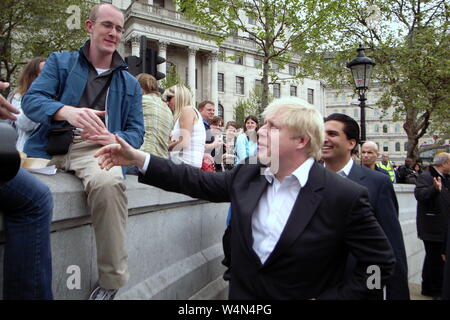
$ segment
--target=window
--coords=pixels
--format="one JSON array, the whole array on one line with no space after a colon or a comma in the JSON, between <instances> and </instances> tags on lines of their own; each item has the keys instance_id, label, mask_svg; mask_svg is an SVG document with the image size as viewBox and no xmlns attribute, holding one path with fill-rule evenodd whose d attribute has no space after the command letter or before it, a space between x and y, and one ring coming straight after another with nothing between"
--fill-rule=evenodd
<instances>
[{"instance_id":1,"label":"window","mask_svg":"<svg viewBox=\"0 0 450 320\"><path fill-rule=\"evenodd\" d=\"M278 72L279 70L279 64L274 62L273 61L272 66L273 71Z\"/></svg>"},{"instance_id":2,"label":"window","mask_svg":"<svg viewBox=\"0 0 450 320\"><path fill-rule=\"evenodd\" d=\"M256 58L254 58L254 67L257 68L261 68L262 66L262 59Z\"/></svg>"},{"instance_id":3,"label":"window","mask_svg":"<svg viewBox=\"0 0 450 320\"><path fill-rule=\"evenodd\" d=\"M388 142L384 142L383 145L383 152L388 152L389 151Z\"/></svg>"},{"instance_id":4,"label":"window","mask_svg":"<svg viewBox=\"0 0 450 320\"><path fill-rule=\"evenodd\" d=\"M380 117L380 111L378 109L374 109L374 116L376 117Z\"/></svg>"},{"instance_id":5,"label":"window","mask_svg":"<svg viewBox=\"0 0 450 320\"><path fill-rule=\"evenodd\" d=\"M379 126L380 125L376 124L374 126L374 131L377 133L379 133Z\"/></svg>"},{"instance_id":6,"label":"window","mask_svg":"<svg viewBox=\"0 0 450 320\"><path fill-rule=\"evenodd\" d=\"M280 98L280 84L278 83L274 83L273 86L273 94L275 98Z\"/></svg>"},{"instance_id":7,"label":"window","mask_svg":"<svg viewBox=\"0 0 450 320\"><path fill-rule=\"evenodd\" d=\"M237 54L235 60L235 64L242 65L243 65L243 55L241 54Z\"/></svg>"},{"instance_id":8,"label":"window","mask_svg":"<svg viewBox=\"0 0 450 320\"><path fill-rule=\"evenodd\" d=\"M236 94L244 95L244 77L242 77L236 76Z\"/></svg>"},{"instance_id":9,"label":"window","mask_svg":"<svg viewBox=\"0 0 450 320\"><path fill-rule=\"evenodd\" d=\"M307 100L310 104L314 104L314 89L312 89L308 88L307 91Z\"/></svg>"},{"instance_id":10,"label":"window","mask_svg":"<svg viewBox=\"0 0 450 320\"><path fill-rule=\"evenodd\" d=\"M164 8L164 0L153 0L153 5L159 7Z\"/></svg>"},{"instance_id":11,"label":"window","mask_svg":"<svg viewBox=\"0 0 450 320\"><path fill-rule=\"evenodd\" d=\"M388 128L387 124L384 124L383 127L383 133L388 133Z\"/></svg>"},{"instance_id":12,"label":"window","mask_svg":"<svg viewBox=\"0 0 450 320\"><path fill-rule=\"evenodd\" d=\"M224 92L224 74L222 73L218 73L218 91L220 92Z\"/></svg>"},{"instance_id":13,"label":"window","mask_svg":"<svg viewBox=\"0 0 450 320\"><path fill-rule=\"evenodd\" d=\"M255 88L259 88L262 89L262 80L256 79L255 82Z\"/></svg>"},{"instance_id":14,"label":"window","mask_svg":"<svg viewBox=\"0 0 450 320\"><path fill-rule=\"evenodd\" d=\"M400 152L400 142L396 142L395 145L395 150L396 152Z\"/></svg>"},{"instance_id":15,"label":"window","mask_svg":"<svg viewBox=\"0 0 450 320\"><path fill-rule=\"evenodd\" d=\"M248 23L252 25L256 25L256 21L251 17L248 17Z\"/></svg>"},{"instance_id":16,"label":"window","mask_svg":"<svg viewBox=\"0 0 450 320\"><path fill-rule=\"evenodd\" d=\"M296 74L296 66L292 65L289 65L289 74L293 76L297 75Z\"/></svg>"},{"instance_id":17,"label":"window","mask_svg":"<svg viewBox=\"0 0 450 320\"><path fill-rule=\"evenodd\" d=\"M355 108L353 111L353 114L354 118L358 118L359 116L359 110Z\"/></svg>"},{"instance_id":18,"label":"window","mask_svg":"<svg viewBox=\"0 0 450 320\"><path fill-rule=\"evenodd\" d=\"M290 96L297 96L297 86L292 86L291 84L290 89Z\"/></svg>"},{"instance_id":19,"label":"window","mask_svg":"<svg viewBox=\"0 0 450 320\"><path fill-rule=\"evenodd\" d=\"M408 149L408 142L405 142L404 145L404 151L407 151Z\"/></svg>"},{"instance_id":20,"label":"window","mask_svg":"<svg viewBox=\"0 0 450 320\"><path fill-rule=\"evenodd\" d=\"M224 118L224 108L220 103L218 106L218 116L222 118L223 120Z\"/></svg>"},{"instance_id":21,"label":"window","mask_svg":"<svg viewBox=\"0 0 450 320\"><path fill-rule=\"evenodd\" d=\"M400 132L400 124L396 123L395 126L395 132L398 133Z\"/></svg>"}]
</instances>

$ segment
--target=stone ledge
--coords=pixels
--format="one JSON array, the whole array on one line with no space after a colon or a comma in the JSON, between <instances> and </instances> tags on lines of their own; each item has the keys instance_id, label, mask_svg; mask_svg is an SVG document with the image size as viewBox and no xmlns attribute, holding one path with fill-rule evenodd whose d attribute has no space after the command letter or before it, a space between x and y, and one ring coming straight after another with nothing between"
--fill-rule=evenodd
<instances>
[{"instance_id":1,"label":"stone ledge","mask_svg":"<svg viewBox=\"0 0 450 320\"><path fill-rule=\"evenodd\" d=\"M77 177L69 173L59 172L53 176L49 176L38 174L34 174L39 180L48 185L53 195L54 205L52 224L52 230L63 228L68 228L90 223L90 211L87 205L85 193L81 181ZM206 201L191 198L191 197L175 193L164 191L154 187L139 183L136 176L132 175L127 175L125 181L128 203L129 215L148 213L178 206L193 205L202 203L206 203ZM0 219L0 232L4 231L3 219Z\"/></svg>"}]
</instances>

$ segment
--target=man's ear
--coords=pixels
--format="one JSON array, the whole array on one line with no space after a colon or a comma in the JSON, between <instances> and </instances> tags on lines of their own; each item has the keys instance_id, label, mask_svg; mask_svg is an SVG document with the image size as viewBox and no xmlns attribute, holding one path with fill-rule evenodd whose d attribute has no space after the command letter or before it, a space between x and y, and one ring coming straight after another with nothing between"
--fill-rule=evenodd
<instances>
[{"instance_id":1,"label":"man's ear","mask_svg":"<svg viewBox=\"0 0 450 320\"><path fill-rule=\"evenodd\" d=\"M299 150L304 149L309 143L311 139L310 138L310 137L305 135L305 136L297 138L298 142L296 149Z\"/></svg>"},{"instance_id":2,"label":"man's ear","mask_svg":"<svg viewBox=\"0 0 450 320\"><path fill-rule=\"evenodd\" d=\"M94 22L90 20L86 20L85 23L85 28L88 33L92 33L93 29Z\"/></svg>"},{"instance_id":3,"label":"man's ear","mask_svg":"<svg viewBox=\"0 0 450 320\"><path fill-rule=\"evenodd\" d=\"M352 139L348 140L349 142L351 150L353 150L357 144L356 140L355 139Z\"/></svg>"}]
</instances>

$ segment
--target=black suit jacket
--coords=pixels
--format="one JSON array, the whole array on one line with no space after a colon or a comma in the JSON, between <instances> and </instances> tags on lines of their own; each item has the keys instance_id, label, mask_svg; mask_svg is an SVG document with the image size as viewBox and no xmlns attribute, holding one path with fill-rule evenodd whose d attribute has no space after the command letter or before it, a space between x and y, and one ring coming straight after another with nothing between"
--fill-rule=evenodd
<instances>
[{"instance_id":1,"label":"black suit jacket","mask_svg":"<svg viewBox=\"0 0 450 320\"><path fill-rule=\"evenodd\" d=\"M398 218L398 204L393 185L388 175L366 168L354 163L347 178L367 188L369 195L369 200L374 210L375 216L390 242L395 254L396 260L395 274L386 282L386 296L387 300L410 300L408 281L408 275L407 260L403 237L401 227Z\"/></svg>"},{"instance_id":2,"label":"black suit jacket","mask_svg":"<svg viewBox=\"0 0 450 320\"><path fill-rule=\"evenodd\" d=\"M233 214L231 221L231 278L229 292L229 299L364 299L369 293L367 286L368 277L373 275L366 270L372 264L380 267L380 278L382 285L392 275L395 265L395 258L389 242L374 216L368 198L367 190L348 180L328 171L317 163L312 166L307 183L301 190L279 240L272 253L263 265L252 247L252 214L268 185L266 178L261 173L264 168L258 164L249 165L239 164L233 170L219 173L204 172L186 165L177 165L168 160L152 156L146 174L139 176L139 181L170 191L180 193L214 202L230 202ZM357 262L353 276L347 283L343 283L345 264L350 251L355 256Z\"/></svg>"},{"instance_id":3,"label":"black suit jacket","mask_svg":"<svg viewBox=\"0 0 450 320\"><path fill-rule=\"evenodd\" d=\"M445 200L446 189L448 193L449 184L448 179L443 179L432 165L429 170L420 175L417 180L414 192L417 202L417 230L419 238L426 241L435 241L444 243L447 230L447 224L449 213L448 201ZM433 182L433 178L441 177L443 185L444 192L438 192L435 188Z\"/></svg>"}]
</instances>

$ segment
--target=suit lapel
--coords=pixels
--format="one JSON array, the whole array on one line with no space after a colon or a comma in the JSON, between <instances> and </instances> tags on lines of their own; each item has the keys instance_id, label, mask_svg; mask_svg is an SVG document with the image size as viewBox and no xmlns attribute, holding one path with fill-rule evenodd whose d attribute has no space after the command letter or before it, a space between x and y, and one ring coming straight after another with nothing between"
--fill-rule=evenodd
<instances>
[{"instance_id":1,"label":"suit lapel","mask_svg":"<svg viewBox=\"0 0 450 320\"><path fill-rule=\"evenodd\" d=\"M274 249L264 265L269 264L279 256L292 245L292 244L300 235L304 230L317 210L323 198L318 191L324 188L324 180L325 168L315 162L310 171L307 183L300 191L282 234Z\"/></svg>"},{"instance_id":2,"label":"suit lapel","mask_svg":"<svg viewBox=\"0 0 450 320\"><path fill-rule=\"evenodd\" d=\"M358 165L359 164L353 163L353 165L349 173L348 178L353 181L359 184L360 184L360 181L364 180L366 176L365 175L362 169L363 168Z\"/></svg>"}]
</instances>

